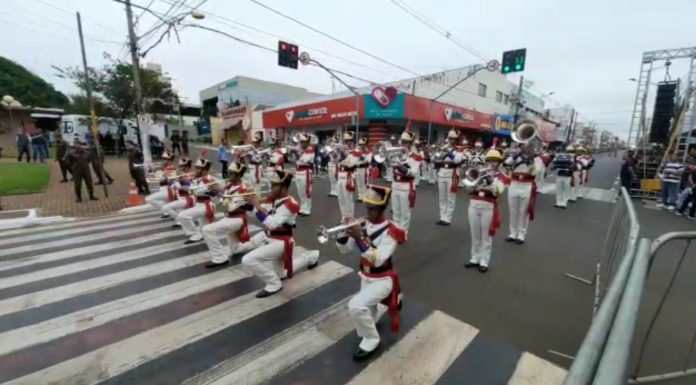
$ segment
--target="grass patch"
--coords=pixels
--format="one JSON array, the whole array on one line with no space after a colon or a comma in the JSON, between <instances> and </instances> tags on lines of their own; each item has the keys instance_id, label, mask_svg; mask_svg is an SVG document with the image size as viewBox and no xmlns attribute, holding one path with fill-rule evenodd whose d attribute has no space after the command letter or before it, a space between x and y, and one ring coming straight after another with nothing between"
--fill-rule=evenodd
<instances>
[{"instance_id":1,"label":"grass patch","mask_svg":"<svg viewBox=\"0 0 696 385\"><path fill-rule=\"evenodd\" d=\"M44 191L48 183L50 175L50 170L49 166L45 164L25 163L0 163L0 196L5 196L26 194L39 193Z\"/></svg>"},{"instance_id":2,"label":"grass patch","mask_svg":"<svg viewBox=\"0 0 696 385\"><path fill-rule=\"evenodd\" d=\"M3 146L2 153L2 158L12 158L16 159L18 154L17 147L13 145L11 146ZM51 159L55 158L56 151L54 146L48 147L49 158ZM31 148L30 151L33 158L33 148ZM25 158L23 157L22 161L25 162Z\"/></svg>"}]
</instances>

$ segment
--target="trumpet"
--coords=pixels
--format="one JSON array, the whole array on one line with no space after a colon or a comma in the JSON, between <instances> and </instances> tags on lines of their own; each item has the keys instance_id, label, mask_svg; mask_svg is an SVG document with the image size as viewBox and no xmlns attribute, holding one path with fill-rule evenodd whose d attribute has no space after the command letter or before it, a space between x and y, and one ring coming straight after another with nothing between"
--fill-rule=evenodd
<instances>
[{"instance_id":1,"label":"trumpet","mask_svg":"<svg viewBox=\"0 0 696 385\"><path fill-rule=\"evenodd\" d=\"M386 161L393 166L403 163L408 159L409 153L409 149L405 147L399 146L391 146L391 143L385 142L380 142L377 147L375 152L374 159L377 163L383 163Z\"/></svg>"},{"instance_id":2,"label":"trumpet","mask_svg":"<svg viewBox=\"0 0 696 385\"><path fill-rule=\"evenodd\" d=\"M189 188L190 191L195 191L203 189L206 189L214 185L218 185L225 182L225 181L221 179L222 180L216 180L212 182L207 183L202 185L194 186Z\"/></svg>"},{"instance_id":3,"label":"trumpet","mask_svg":"<svg viewBox=\"0 0 696 385\"><path fill-rule=\"evenodd\" d=\"M157 183L161 181L161 180L178 179L180 178L189 176L195 174L192 172L184 173L182 174L168 175L165 173L158 175L158 171L157 173L152 173L148 175L146 179L148 183Z\"/></svg>"},{"instance_id":4,"label":"trumpet","mask_svg":"<svg viewBox=\"0 0 696 385\"><path fill-rule=\"evenodd\" d=\"M492 173L490 168L485 168L469 167L465 172L464 180L463 182L466 187L472 188L477 186L483 183L488 184L492 184Z\"/></svg>"},{"instance_id":5,"label":"trumpet","mask_svg":"<svg viewBox=\"0 0 696 385\"><path fill-rule=\"evenodd\" d=\"M337 238L339 234L352 227L357 225L361 225L365 222L365 218L359 218L346 223L342 224L329 228L320 225L317 229L317 241L321 244L325 244L332 238Z\"/></svg>"},{"instance_id":6,"label":"trumpet","mask_svg":"<svg viewBox=\"0 0 696 385\"><path fill-rule=\"evenodd\" d=\"M255 195L259 197L259 198L263 198L270 194L271 190L270 189L266 190L261 190L257 192L254 191L245 193L235 194L225 194L221 195L221 204L228 205L236 201L240 198L242 199L246 197Z\"/></svg>"},{"instance_id":7,"label":"trumpet","mask_svg":"<svg viewBox=\"0 0 696 385\"><path fill-rule=\"evenodd\" d=\"M240 157L245 157L251 155L255 148L253 145L249 144L247 145L239 145L231 146L229 147L229 151L233 153L239 153Z\"/></svg>"}]
</instances>

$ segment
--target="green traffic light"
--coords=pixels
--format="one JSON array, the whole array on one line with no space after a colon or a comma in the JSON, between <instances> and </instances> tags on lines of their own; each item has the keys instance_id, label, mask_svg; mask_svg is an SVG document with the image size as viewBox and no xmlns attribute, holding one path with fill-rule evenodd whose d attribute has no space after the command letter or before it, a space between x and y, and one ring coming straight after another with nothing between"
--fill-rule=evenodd
<instances>
[{"instance_id":1,"label":"green traffic light","mask_svg":"<svg viewBox=\"0 0 696 385\"><path fill-rule=\"evenodd\" d=\"M503 73L507 73L510 72L510 67L508 66L504 66L503 69Z\"/></svg>"},{"instance_id":2,"label":"green traffic light","mask_svg":"<svg viewBox=\"0 0 696 385\"><path fill-rule=\"evenodd\" d=\"M515 64L515 69L517 70L521 70L522 68L523 67L519 64L517 64L516 66Z\"/></svg>"}]
</instances>

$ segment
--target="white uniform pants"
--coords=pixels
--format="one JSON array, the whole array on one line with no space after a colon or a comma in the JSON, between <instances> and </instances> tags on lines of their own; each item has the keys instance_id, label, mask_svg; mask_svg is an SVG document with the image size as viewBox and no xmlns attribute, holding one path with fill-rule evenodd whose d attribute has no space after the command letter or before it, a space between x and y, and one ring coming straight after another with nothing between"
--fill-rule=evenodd
<instances>
[{"instance_id":1,"label":"white uniform pants","mask_svg":"<svg viewBox=\"0 0 696 385\"><path fill-rule=\"evenodd\" d=\"M356 188L358 195L358 199L362 199L366 191L367 187L366 179L367 173L368 168L357 168L355 172L355 182Z\"/></svg>"},{"instance_id":2,"label":"white uniform pants","mask_svg":"<svg viewBox=\"0 0 696 385\"><path fill-rule=\"evenodd\" d=\"M556 176L556 205L563 207L567 207L567 203L571 196L571 177L561 176Z\"/></svg>"},{"instance_id":3,"label":"white uniform pants","mask_svg":"<svg viewBox=\"0 0 696 385\"><path fill-rule=\"evenodd\" d=\"M409 203L409 184L402 182L393 182L392 197L391 196L392 208L392 218L396 225L403 229L404 231L408 232L411 214L411 209Z\"/></svg>"},{"instance_id":4,"label":"white uniform pants","mask_svg":"<svg viewBox=\"0 0 696 385\"><path fill-rule=\"evenodd\" d=\"M204 225L209 223L205 215L206 213L206 205L203 203L196 203L194 207L181 211L177 216L177 220L181 225L185 233L189 238L189 240L196 241L203 239L201 229Z\"/></svg>"},{"instance_id":5,"label":"white uniform pants","mask_svg":"<svg viewBox=\"0 0 696 385\"><path fill-rule=\"evenodd\" d=\"M527 211L531 197L532 187L532 183L523 183L512 181L508 190L508 203L510 215L509 223L510 237L521 240L525 240L527 229L529 222L529 217Z\"/></svg>"},{"instance_id":6,"label":"white uniform pants","mask_svg":"<svg viewBox=\"0 0 696 385\"><path fill-rule=\"evenodd\" d=\"M251 247L255 249L246 254L242 259L242 264L253 274L266 283L264 289L269 292L274 292L282 288L281 280L286 274L283 263L284 243L283 241L267 237L265 233L261 232L252 237L251 241ZM316 263L320 253L316 250L301 253L295 252L293 255L293 271L295 274L300 270L310 264Z\"/></svg>"},{"instance_id":7,"label":"white uniform pants","mask_svg":"<svg viewBox=\"0 0 696 385\"><path fill-rule=\"evenodd\" d=\"M385 167L385 180L391 182L393 181L393 169L391 166L387 165Z\"/></svg>"},{"instance_id":8,"label":"white uniform pants","mask_svg":"<svg viewBox=\"0 0 696 385\"><path fill-rule=\"evenodd\" d=\"M294 178L293 178L298 191L298 195L300 199L300 214L311 214L311 209L312 203L311 199L307 194L306 190L307 184L307 173L311 171L303 170L305 171L297 171Z\"/></svg>"},{"instance_id":9,"label":"white uniform pants","mask_svg":"<svg viewBox=\"0 0 696 385\"><path fill-rule=\"evenodd\" d=\"M535 177L538 186L541 186L541 183L544 182L545 178L546 170L546 166L543 161L539 160L535 160L535 162L534 163L537 169L537 173Z\"/></svg>"},{"instance_id":10,"label":"white uniform pants","mask_svg":"<svg viewBox=\"0 0 696 385\"><path fill-rule=\"evenodd\" d=\"M338 203L342 218L350 217L354 217L354 192L347 191L346 187L348 180L347 173L341 171L338 176L336 188L336 192L338 197Z\"/></svg>"},{"instance_id":11,"label":"white uniform pants","mask_svg":"<svg viewBox=\"0 0 696 385\"><path fill-rule=\"evenodd\" d=\"M163 212L171 217L176 217L180 211L185 209L187 202L185 198L181 197L174 201L164 204L162 208ZM177 222L178 224L178 219Z\"/></svg>"},{"instance_id":12,"label":"white uniform pants","mask_svg":"<svg viewBox=\"0 0 696 385\"><path fill-rule=\"evenodd\" d=\"M352 297L348 304L349 312L358 335L362 339L359 346L363 350L368 352L374 350L378 345L380 341L380 337L376 327L376 323L379 319L387 310L387 306L379 303L391 294L393 282L391 278L367 278L361 275L361 286L360 290L356 295Z\"/></svg>"},{"instance_id":13,"label":"white uniform pants","mask_svg":"<svg viewBox=\"0 0 696 385\"><path fill-rule=\"evenodd\" d=\"M226 217L214 222L206 225L202 227L202 235L209 249L211 257L211 262L216 263L223 263L227 261L230 255L237 253L240 245L236 232L243 226L243 220L239 218L230 218ZM229 253L226 253L220 241L220 235L226 235L229 249Z\"/></svg>"},{"instance_id":14,"label":"white uniform pants","mask_svg":"<svg viewBox=\"0 0 696 385\"><path fill-rule=\"evenodd\" d=\"M573 172L574 182L574 186L571 187L570 197L569 199L573 201L577 200L579 198L577 197L582 197L582 187L580 183L582 179L581 180L582 172L580 171L575 171Z\"/></svg>"},{"instance_id":15,"label":"white uniform pants","mask_svg":"<svg viewBox=\"0 0 696 385\"><path fill-rule=\"evenodd\" d=\"M455 202L456 194L451 192L452 184L452 176L439 176L438 179L439 206L440 216L440 220L449 223L451 223L453 212L455 206Z\"/></svg>"},{"instance_id":16,"label":"white uniform pants","mask_svg":"<svg viewBox=\"0 0 696 385\"><path fill-rule=\"evenodd\" d=\"M471 257L470 262L479 264L483 266L488 266L491 256L492 238L489 234L489 228L493 217L494 207L493 203L472 199L469 204L468 215L471 232Z\"/></svg>"},{"instance_id":17,"label":"white uniform pants","mask_svg":"<svg viewBox=\"0 0 696 385\"><path fill-rule=\"evenodd\" d=\"M434 163L430 162L426 163L427 171L427 179L429 183L429 184L433 185L437 183L438 179L437 172L437 170Z\"/></svg>"},{"instance_id":18,"label":"white uniform pants","mask_svg":"<svg viewBox=\"0 0 696 385\"><path fill-rule=\"evenodd\" d=\"M168 203L168 195L167 186L161 186L159 191L156 192L149 195L145 198L145 202L158 209L162 209L165 204Z\"/></svg>"},{"instance_id":19,"label":"white uniform pants","mask_svg":"<svg viewBox=\"0 0 696 385\"><path fill-rule=\"evenodd\" d=\"M330 185L330 190L329 195L332 196L337 196L336 186L337 182L336 173L336 169L337 165L334 163L330 162L328 165L328 174Z\"/></svg>"}]
</instances>

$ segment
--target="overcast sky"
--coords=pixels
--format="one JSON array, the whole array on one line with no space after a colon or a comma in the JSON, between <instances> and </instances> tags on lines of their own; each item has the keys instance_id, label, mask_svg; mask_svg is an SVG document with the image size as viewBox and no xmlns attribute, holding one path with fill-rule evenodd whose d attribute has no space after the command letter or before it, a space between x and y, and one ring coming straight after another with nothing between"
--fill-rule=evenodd
<instances>
[{"instance_id":1,"label":"overcast sky","mask_svg":"<svg viewBox=\"0 0 696 385\"><path fill-rule=\"evenodd\" d=\"M500 58L502 51L524 47L528 49L525 77L534 81L531 91L540 94L555 92L547 101L547 106L569 103L579 109L582 121L595 120L598 125L624 136L628 129L636 86L627 79L638 76L642 51L696 46L696 0L571 0L400 0L486 58ZM111 0L0 0L0 54L18 62L69 94L77 92L70 83L56 77L52 66L81 65L74 12L81 11L87 41L87 53L90 66L103 64L103 51L125 59L126 20L123 5ZM419 74L461 67L482 60L426 26L388 0L258 0L263 3L367 52ZM273 53L203 30L188 29L181 31L181 44L172 39L156 47L145 59L161 64L173 79L176 87L188 101L198 102L198 91L217 82L239 75L292 84L325 93L332 92L332 83L328 75L315 68L302 68L296 71L278 67ZM279 16L248 0L208 0L199 9L208 16L199 23L270 48L276 48L278 36L292 40L330 66L376 82L412 77L409 73L353 50ZM134 5L150 5L155 12L165 12L175 0L133 0ZM138 22L138 34L143 34L158 21L146 13ZM686 63L675 62L670 71L673 77L683 76L687 69ZM664 78L664 68L654 72L653 79L658 82ZM203 0L186 0L186 5L196 5ZM145 39L145 48L153 42ZM316 49L335 55L320 54ZM257 29L251 30L235 21Z\"/></svg>"}]
</instances>

